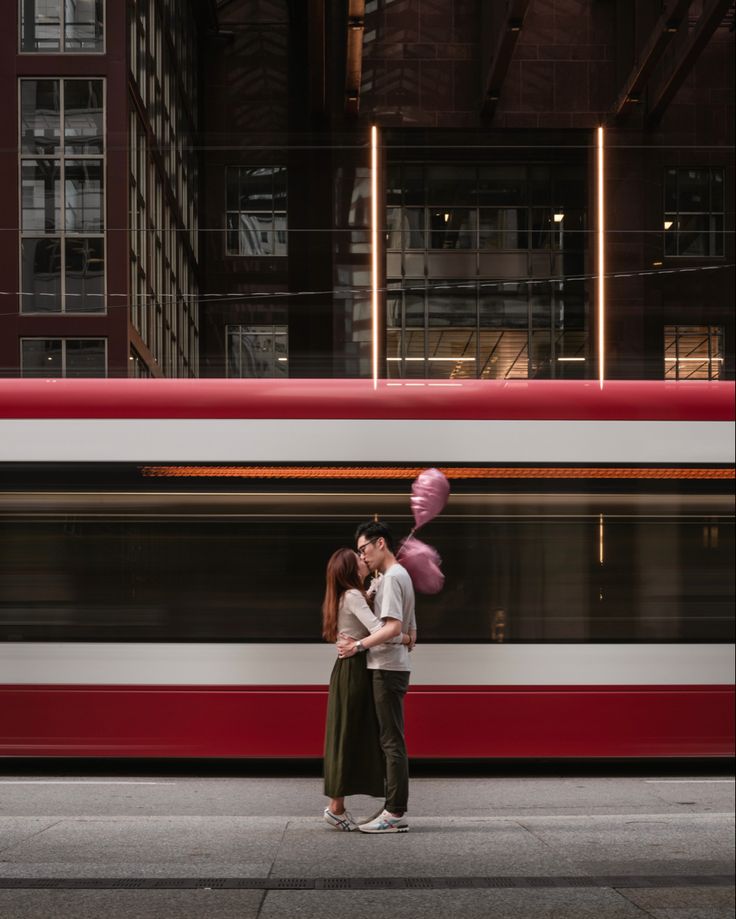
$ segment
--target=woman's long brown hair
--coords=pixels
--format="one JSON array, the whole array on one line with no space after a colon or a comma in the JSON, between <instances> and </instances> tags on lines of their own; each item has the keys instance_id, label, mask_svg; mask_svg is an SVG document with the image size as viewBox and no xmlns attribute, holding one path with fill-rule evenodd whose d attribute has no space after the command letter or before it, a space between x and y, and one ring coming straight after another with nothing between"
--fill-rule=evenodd
<instances>
[{"instance_id":1,"label":"woman's long brown hair","mask_svg":"<svg viewBox=\"0 0 736 919\"><path fill-rule=\"evenodd\" d=\"M337 623L339 604L344 593L350 589L356 589L365 595L358 568L358 561L354 550L349 548L340 548L333 553L328 562L326 572L326 587L324 599L322 606L322 634L324 639L329 642L335 642L337 638Z\"/></svg>"}]
</instances>

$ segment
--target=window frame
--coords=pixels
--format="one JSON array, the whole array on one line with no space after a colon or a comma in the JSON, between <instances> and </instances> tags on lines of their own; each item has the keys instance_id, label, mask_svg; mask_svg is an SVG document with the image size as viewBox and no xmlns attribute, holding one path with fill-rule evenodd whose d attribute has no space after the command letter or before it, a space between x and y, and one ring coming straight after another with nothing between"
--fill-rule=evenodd
<instances>
[{"instance_id":1,"label":"window frame","mask_svg":"<svg viewBox=\"0 0 736 919\"><path fill-rule=\"evenodd\" d=\"M17 23L17 54L27 56L35 56L39 55L52 56L84 55L101 56L107 53L106 39L107 25L107 5L106 0L102 0L102 40L100 49L92 50L83 50L77 49L69 50L65 49L66 37L65 33L66 23L66 5L65 0L59 0L60 6L60 18L59 22L60 36L60 50L27 50L23 48L23 10L24 0L17 0L17 10L18 14ZM34 1L34 13L35 11L35 0Z\"/></svg>"},{"instance_id":2,"label":"window frame","mask_svg":"<svg viewBox=\"0 0 736 919\"><path fill-rule=\"evenodd\" d=\"M568 362L588 365L589 334L587 328L560 328L555 318L559 303L563 302L568 291L557 282L551 282L549 323L536 322L533 317L535 283L523 282L517 285L523 288L523 299L527 316L526 324L515 326L507 323L496 326L485 325L480 321L484 288L503 293L504 282L476 279L466 282L449 279L406 278L401 282L392 279L387 282L388 300L394 300L395 309L392 322L386 309L386 350L387 376L391 379L441 379L430 374L430 365L434 362L456 363L448 379L489 379L491 374L490 360L505 335L512 336L521 343L522 336L525 343L504 374L493 379L534 379L534 337L540 335L549 335L549 379L575 379L567 366ZM442 290L444 286L455 287L459 290L470 290L475 301L473 324L461 323L455 326L431 323L430 302L433 292ZM468 333L474 340L473 351L453 358L429 354L432 335L438 343L443 332ZM423 324L407 324L407 293L417 300L423 299ZM408 347L411 336L424 335L422 356L408 354ZM484 338L494 335L499 336L491 354L486 357L483 347ZM417 366L421 361L422 373L407 373L407 362ZM474 373L463 373L463 365L469 365L473 361ZM519 366L525 367L525 373L519 373Z\"/></svg>"},{"instance_id":3,"label":"window frame","mask_svg":"<svg viewBox=\"0 0 736 919\"><path fill-rule=\"evenodd\" d=\"M519 253L562 253L562 222L555 220L558 197L554 175L550 179L550 194L537 201L532 193L533 175L533 164L525 163L523 169L522 191L514 204L484 201L479 190L485 177L483 173L491 164L455 162L451 163L416 162L394 163L394 168L421 167L423 172L422 185L422 203L418 203L413 194L408 202L405 193L405 184L400 180L398 189L394 189L391 199L385 201L386 211L396 211L399 216L399 227L390 227L388 218L384 232L386 253L423 253L427 256L444 251L484 254ZM432 195L426 169L439 166L444 168L461 167L475 170L475 200L472 204L469 199L454 203L440 194ZM505 244L514 233L525 237L526 245L481 246L483 216L492 212L516 211L524 214L524 224L520 229L496 229ZM433 236L441 235L441 231L432 227L433 212L444 213L445 223L462 211L468 212L472 226L464 231L461 227L457 232L458 236L464 233L472 237L472 245L449 247L433 245ZM535 247L535 215L542 213L550 226L543 231L547 237L547 244ZM421 227L404 228L404 214L408 211L421 211ZM416 231L422 234L423 246L404 245L404 236ZM569 210L572 215L580 209L575 202L570 202ZM393 233L402 243L398 246L391 245ZM514 164L492 164L504 169Z\"/></svg>"},{"instance_id":4,"label":"window frame","mask_svg":"<svg viewBox=\"0 0 736 919\"><path fill-rule=\"evenodd\" d=\"M18 213L19 218L18 239L18 271L19 283L18 314L25 316L55 316L98 317L108 315L108 255L107 236L108 222L107 191L108 185L107 152L107 80L103 77L76 76L24 77L17 78L18 124ZM48 157L24 153L22 149L22 83L40 81L54 81L59 83L59 102L60 122L59 151ZM65 128L65 83L98 81L102 87L102 154L66 154ZM58 239L60 243L61 262L60 277L60 298L61 308L57 311L24 309L23 302L24 287L23 278L23 244L24 240ZM59 210L62 226L56 232L48 234L23 230L23 193L22 174L24 163L34 163L41 158L59 162ZM66 308L66 243L68 239L90 239L102 239L103 261L102 310L71 310ZM101 197L102 232L69 232L66 227L66 172L65 165L66 161L88 161L101 163L102 188Z\"/></svg>"},{"instance_id":5,"label":"window frame","mask_svg":"<svg viewBox=\"0 0 736 919\"><path fill-rule=\"evenodd\" d=\"M253 335L271 335L275 347L277 336L281 335L285 336L286 350L286 356L283 362L285 371L283 378L289 378L289 345L288 324L278 323L234 322L225 324L225 377L231 379L250 379L259 377L247 377L237 376L231 372L230 352L229 348L231 334L241 329L251 329ZM273 352L274 364L282 359L276 357L277 352L274 346ZM282 377L262 377L260 379L278 379ZM241 343L243 332L239 332Z\"/></svg>"},{"instance_id":6,"label":"window frame","mask_svg":"<svg viewBox=\"0 0 736 919\"><path fill-rule=\"evenodd\" d=\"M724 260L726 255L726 169L720 166L670 165L664 167L662 187L662 225L663 229L662 248L663 259L677 259ZM679 245L681 231L677 224L681 216L700 216L709 217L720 216L722 220L722 227L720 231L722 254L700 253L692 254L679 252ZM681 211L679 205L680 173L691 170L704 171L709 173L708 189L709 209L698 211ZM723 188L723 210L715 211L711 209L713 175L716 171L722 174ZM667 176L673 169L676 173L677 186L675 191L677 208L674 212L667 209ZM672 238L675 244L676 253L667 253L668 229L663 227L669 217L673 217L675 226ZM710 232L707 236L710 240Z\"/></svg>"},{"instance_id":7,"label":"window frame","mask_svg":"<svg viewBox=\"0 0 736 919\"><path fill-rule=\"evenodd\" d=\"M286 165L276 163L262 164L225 164L224 201L225 224L224 229L224 258L255 258L259 259L270 258L287 259L289 254L288 168ZM235 209L228 208L229 170L236 170L238 174L237 182L238 194L241 186L240 172L249 169L260 169L283 170L287 187L286 206L284 210L277 210L273 205L275 196L271 196L272 206L270 211L253 209L249 210ZM241 214L270 214L271 219L269 231L274 248L278 230L276 224L276 216L283 214L285 219L285 253L279 253L273 252L269 254L249 253L240 251L240 225L234 231L227 225L231 214L238 216L238 225ZM238 235L238 252L232 251L229 247L229 234L235 231ZM272 175L272 193L273 191L273 173Z\"/></svg>"},{"instance_id":8,"label":"window frame","mask_svg":"<svg viewBox=\"0 0 736 919\"><path fill-rule=\"evenodd\" d=\"M678 323L664 324L663 331L663 379L674 382L688 381L693 382L709 382L723 380L722 368L724 361L724 329L722 325L683 325ZM695 334L696 332L705 337L707 344L707 355L703 359L687 357L681 358L679 354L679 346L681 338L687 334ZM681 364L685 361L697 361L701 364L707 365L707 377L681 376ZM674 357L668 357L667 340L668 335L674 335ZM713 343L715 338L721 349L713 356ZM668 376L668 363L674 364L674 376ZM713 373L714 367L718 373Z\"/></svg>"},{"instance_id":9,"label":"window frame","mask_svg":"<svg viewBox=\"0 0 736 919\"><path fill-rule=\"evenodd\" d=\"M458 348L454 366L447 359L449 379L523 378L585 379L590 367L590 347L586 300L574 281L562 283L554 278L562 272L562 259L569 255L584 259L588 207L581 163L533 162L429 161L412 159L389 163L384 194L386 283L392 297L401 301L386 318L385 336L387 377L435 378L430 368L440 357L429 344L437 345L439 327L430 323L430 298L443 285L473 289L463 315L452 334L469 333L464 351ZM504 291L509 283L525 288L519 305L527 317L523 325L505 310L498 323L483 320L484 291ZM432 214L450 224L461 212L471 212L472 247L434 248ZM407 322L407 288L418 286L424 293L424 324ZM451 202L454 169L461 188L457 205ZM419 338L424 333L423 357L419 358ZM480 242L495 236L499 246ZM513 212L512 226L505 226L505 220ZM473 373L469 372L475 337ZM499 271L499 259L508 270ZM537 269L549 261L543 274ZM496 222L496 229L484 229Z\"/></svg>"},{"instance_id":10,"label":"window frame","mask_svg":"<svg viewBox=\"0 0 736 919\"><path fill-rule=\"evenodd\" d=\"M103 343L104 355L104 376L98 378L103 379L109 378L109 372L108 337L97 335L79 336L21 335L19 341L20 360L19 358L20 373L21 379L25 376L23 370L23 343L29 341L48 341L59 340L62 346L61 350L62 360L61 376L52 378L60 379L67 378L66 369L66 361L67 343L71 341L100 341Z\"/></svg>"}]
</instances>

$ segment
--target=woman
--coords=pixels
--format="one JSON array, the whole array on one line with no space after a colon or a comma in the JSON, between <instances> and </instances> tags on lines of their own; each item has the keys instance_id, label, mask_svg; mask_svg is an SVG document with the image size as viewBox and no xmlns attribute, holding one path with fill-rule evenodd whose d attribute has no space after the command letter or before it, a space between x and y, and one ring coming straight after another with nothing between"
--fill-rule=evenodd
<instances>
[{"instance_id":1,"label":"woman","mask_svg":"<svg viewBox=\"0 0 736 919\"><path fill-rule=\"evenodd\" d=\"M358 654L336 660L330 679L324 753L325 776L324 789L331 802L324 812L324 820L335 829L349 832L358 826L345 808L345 797L353 793L378 797L384 796L384 765L378 735L378 728L373 701L372 680L366 666L366 654ZM341 633L365 642L366 649L389 640L408 643L409 635L394 636L394 631L374 616L368 604L363 582L368 574L368 567L353 549L341 548L332 555L327 565L325 598L322 607L323 621L322 636L333 644Z\"/></svg>"}]
</instances>

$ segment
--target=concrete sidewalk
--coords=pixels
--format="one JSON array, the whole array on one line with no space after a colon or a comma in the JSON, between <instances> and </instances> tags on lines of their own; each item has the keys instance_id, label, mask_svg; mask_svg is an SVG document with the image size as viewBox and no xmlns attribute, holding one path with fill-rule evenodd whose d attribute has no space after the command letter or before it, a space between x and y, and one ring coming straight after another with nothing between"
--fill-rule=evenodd
<instances>
[{"instance_id":1,"label":"concrete sidewalk","mask_svg":"<svg viewBox=\"0 0 736 919\"><path fill-rule=\"evenodd\" d=\"M378 837L334 832L321 822L320 781L313 778L106 777L0 776L0 915L12 919L51 917L197 917L253 919L338 916L447 917L651 917L677 919L733 919L734 893L723 878L734 870L734 783L724 778L470 778L414 779L410 833ZM85 889L31 889L54 881L90 885ZM356 817L376 808L372 798L352 801ZM139 884L168 878L169 889L135 889ZM104 878L119 887L126 878L129 889L94 889ZM306 889L262 889L266 878L271 886L306 884ZM240 880L246 889L217 888L228 879ZM182 889L176 884L210 886L214 889ZM397 877L404 889L390 889ZM247 889L247 879L262 888Z\"/></svg>"}]
</instances>

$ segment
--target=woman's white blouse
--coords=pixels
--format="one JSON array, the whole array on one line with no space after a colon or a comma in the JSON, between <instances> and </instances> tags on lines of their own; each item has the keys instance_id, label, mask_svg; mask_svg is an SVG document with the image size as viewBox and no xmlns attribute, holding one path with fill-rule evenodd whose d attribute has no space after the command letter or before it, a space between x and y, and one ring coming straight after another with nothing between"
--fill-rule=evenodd
<instances>
[{"instance_id":1,"label":"woman's white blouse","mask_svg":"<svg viewBox=\"0 0 736 919\"><path fill-rule=\"evenodd\" d=\"M373 613L361 592L356 589L350 589L343 594L339 604L337 625L338 631L344 633L357 640L363 638L381 628L383 624Z\"/></svg>"}]
</instances>

